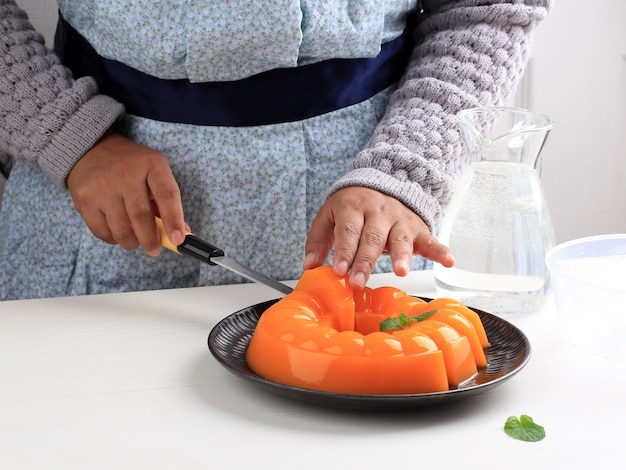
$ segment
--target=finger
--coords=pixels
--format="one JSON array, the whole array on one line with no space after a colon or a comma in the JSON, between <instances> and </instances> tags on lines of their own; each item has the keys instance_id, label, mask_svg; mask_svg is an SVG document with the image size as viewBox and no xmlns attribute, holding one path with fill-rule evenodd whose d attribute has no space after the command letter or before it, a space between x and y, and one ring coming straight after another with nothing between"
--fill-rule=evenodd
<instances>
[{"instance_id":1,"label":"finger","mask_svg":"<svg viewBox=\"0 0 626 470\"><path fill-rule=\"evenodd\" d=\"M154 206L157 208L157 212L163 222L164 228L171 242L176 245L183 243L185 235L189 231L188 226L185 222L181 196L179 187L169 166L158 168L150 172L147 179L148 185L152 198ZM156 226L153 219L152 223Z\"/></svg>"},{"instance_id":2,"label":"finger","mask_svg":"<svg viewBox=\"0 0 626 470\"><path fill-rule=\"evenodd\" d=\"M123 211L111 211L107 213L107 223L110 229L113 238L117 244L127 250L134 250L139 246L139 242L132 224L125 210Z\"/></svg>"},{"instance_id":3,"label":"finger","mask_svg":"<svg viewBox=\"0 0 626 470\"><path fill-rule=\"evenodd\" d=\"M377 219L369 219L361 231L357 249L350 267L349 274L349 280L352 287L356 289L362 289L366 284L376 263L380 257L384 249L387 242L388 227L382 221L376 222Z\"/></svg>"},{"instance_id":4,"label":"finger","mask_svg":"<svg viewBox=\"0 0 626 470\"><path fill-rule=\"evenodd\" d=\"M130 197L121 195L118 199L118 197L107 198L106 211L103 210L107 224L114 240L118 244L126 250L135 250L140 244L133 222L133 213L129 212L129 208L139 212L140 197Z\"/></svg>"},{"instance_id":5,"label":"finger","mask_svg":"<svg viewBox=\"0 0 626 470\"><path fill-rule=\"evenodd\" d=\"M399 276L405 276L409 273L414 249L414 240L407 226L401 224L397 224L392 227L389 233L387 244L387 250L390 256L394 273Z\"/></svg>"},{"instance_id":6,"label":"finger","mask_svg":"<svg viewBox=\"0 0 626 470\"><path fill-rule=\"evenodd\" d=\"M125 194L125 207L127 215L126 217L132 229L132 236L136 238L137 244L135 247L140 246L150 256L158 256L161 250L161 243L155 219L155 212L147 189L144 185L136 187L133 191L127 191ZM126 246L121 241L119 243L126 248ZM124 235L131 236L128 232Z\"/></svg>"},{"instance_id":7,"label":"finger","mask_svg":"<svg viewBox=\"0 0 626 470\"><path fill-rule=\"evenodd\" d=\"M336 223L334 229L334 243L333 247L334 251L332 264L334 272L341 276L348 274L352 267L359 248L365 221L362 213L356 212L350 212L350 215L346 217L342 216L336 218Z\"/></svg>"},{"instance_id":8,"label":"finger","mask_svg":"<svg viewBox=\"0 0 626 470\"><path fill-rule=\"evenodd\" d=\"M117 244L107 222L104 213L98 210L95 211L85 212L80 213L85 223L94 236L109 244Z\"/></svg>"},{"instance_id":9,"label":"finger","mask_svg":"<svg viewBox=\"0 0 626 470\"><path fill-rule=\"evenodd\" d=\"M431 234L427 232L423 232L418 235L415 244L415 252L423 257L439 263L446 267L451 267L454 265L455 261L454 257L450 249L446 246L442 244Z\"/></svg>"},{"instance_id":10,"label":"finger","mask_svg":"<svg viewBox=\"0 0 626 470\"><path fill-rule=\"evenodd\" d=\"M97 201L96 204L82 204L80 198L75 198L74 208L81 216L89 229L95 237L109 244L119 244L118 240L122 241L127 249L133 249L137 247L137 242L132 235L128 235L129 220L125 215L126 212L122 200L109 194L106 200L106 211L100 204L104 198Z\"/></svg>"},{"instance_id":11,"label":"finger","mask_svg":"<svg viewBox=\"0 0 626 470\"><path fill-rule=\"evenodd\" d=\"M323 265L328 258L332 247L334 225L331 212L327 207L323 206L314 219L305 244L305 257L303 263L303 270L310 269Z\"/></svg>"}]
</instances>

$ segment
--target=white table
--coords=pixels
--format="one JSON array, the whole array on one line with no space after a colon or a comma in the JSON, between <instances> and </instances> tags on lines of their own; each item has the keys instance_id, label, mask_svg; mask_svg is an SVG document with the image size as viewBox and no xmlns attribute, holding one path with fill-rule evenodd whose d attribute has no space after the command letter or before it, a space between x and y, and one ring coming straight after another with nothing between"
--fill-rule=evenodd
<instances>
[{"instance_id":1,"label":"white table","mask_svg":"<svg viewBox=\"0 0 626 470\"><path fill-rule=\"evenodd\" d=\"M264 469L371 469L494 468L527 469L617 468L626 463L626 366L591 355L569 344L559 333L556 312L551 302L541 313L510 320L529 336L533 351L529 364L513 378L479 396L440 407L410 409L405 412L359 412L322 408L275 395L230 373L215 360L207 348L208 333L220 319L244 307L281 296L269 288L255 284L8 302L0 303L0 469L104 468L131 469L259 468ZM513 440L503 432L503 424L509 415L528 414L546 429L547 437L537 444ZM431 272L420 272L401 279L391 275L374 275L370 286L395 285L412 294L435 296Z\"/></svg>"}]
</instances>

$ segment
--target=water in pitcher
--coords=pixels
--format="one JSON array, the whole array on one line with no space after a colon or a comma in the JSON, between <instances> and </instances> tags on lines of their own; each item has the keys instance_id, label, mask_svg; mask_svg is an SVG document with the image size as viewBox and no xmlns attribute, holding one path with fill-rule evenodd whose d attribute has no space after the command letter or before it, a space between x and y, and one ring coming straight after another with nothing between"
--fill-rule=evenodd
<instances>
[{"instance_id":1,"label":"water in pitcher","mask_svg":"<svg viewBox=\"0 0 626 470\"><path fill-rule=\"evenodd\" d=\"M445 218L438 238L445 241L454 254L457 261L455 268L446 268L435 264L435 277L439 295L456 298L476 308L495 313L527 313L537 310L543 303L547 287L547 270L544 260L545 254L554 244L551 216L542 196L538 178L534 168L521 163L483 161L471 165L460 182L458 190L463 192L464 197L455 199L447 209L447 214L455 216Z\"/></svg>"},{"instance_id":2,"label":"water in pitcher","mask_svg":"<svg viewBox=\"0 0 626 470\"><path fill-rule=\"evenodd\" d=\"M455 267L449 269L435 263L434 272L438 295L458 299L470 306L496 314L513 314L534 312L543 305L548 288L548 269L545 263L545 255L554 244L554 233L550 213L546 204L536 165L543 142L552 124L545 116L514 108L477 108L460 114L460 119L469 151L476 154L458 184L444 215L438 236L439 240L450 248L456 259Z\"/></svg>"}]
</instances>

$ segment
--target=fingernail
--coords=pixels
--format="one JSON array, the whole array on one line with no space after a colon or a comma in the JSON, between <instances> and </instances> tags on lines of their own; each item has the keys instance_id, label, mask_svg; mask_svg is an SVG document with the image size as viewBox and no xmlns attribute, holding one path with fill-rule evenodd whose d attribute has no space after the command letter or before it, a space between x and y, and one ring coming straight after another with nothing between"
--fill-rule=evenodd
<instances>
[{"instance_id":1,"label":"fingernail","mask_svg":"<svg viewBox=\"0 0 626 470\"><path fill-rule=\"evenodd\" d=\"M348 262L344 260L337 263L335 268L338 275L343 276L347 274L349 269L349 264Z\"/></svg>"},{"instance_id":2,"label":"fingernail","mask_svg":"<svg viewBox=\"0 0 626 470\"><path fill-rule=\"evenodd\" d=\"M171 232L169 237L171 242L176 245L178 245L182 244L184 240L184 236L181 231L177 230L175 230Z\"/></svg>"},{"instance_id":3,"label":"fingernail","mask_svg":"<svg viewBox=\"0 0 626 470\"><path fill-rule=\"evenodd\" d=\"M366 278L365 274L361 272L358 272L353 275L352 280L352 284L357 287L359 288L363 288L364 287L366 282Z\"/></svg>"},{"instance_id":4,"label":"fingernail","mask_svg":"<svg viewBox=\"0 0 626 470\"><path fill-rule=\"evenodd\" d=\"M160 254L161 250L162 249L158 248L153 250L147 251L145 252L151 257L156 257Z\"/></svg>"},{"instance_id":5,"label":"fingernail","mask_svg":"<svg viewBox=\"0 0 626 470\"><path fill-rule=\"evenodd\" d=\"M316 254L314 253L310 253L305 256L303 263L303 265L304 269L308 269L309 266L314 266L316 262L317 258Z\"/></svg>"},{"instance_id":6,"label":"fingernail","mask_svg":"<svg viewBox=\"0 0 626 470\"><path fill-rule=\"evenodd\" d=\"M409 263L405 260L399 260L396 264L396 271L403 273L408 272L410 269L410 267Z\"/></svg>"}]
</instances>

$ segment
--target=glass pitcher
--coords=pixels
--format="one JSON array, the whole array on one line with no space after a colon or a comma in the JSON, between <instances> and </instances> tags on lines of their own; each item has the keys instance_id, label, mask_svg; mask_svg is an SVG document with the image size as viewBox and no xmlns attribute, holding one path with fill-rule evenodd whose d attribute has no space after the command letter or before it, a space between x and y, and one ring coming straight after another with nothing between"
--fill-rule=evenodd
<instances>
[{"instance_id":1,"label":"glass pitcher","mask_svg":"<svg viewBox=\"0 0 626 470\"><path fill-rule=\"evenodd\" d=\"M452 250L456 260L454 268L446 268L438 264L433 265L438 296L455 298L471 306L497 315L531 313L541 308L548 290L548 272L544 259L548 251L555 243L553 226L539 178L541 151L553 124L550 118L524 109L501 107L486 107L463 110L457 116L471 163L462 176L444 213L438 239Z\"/></svg>"}]
</instances>

